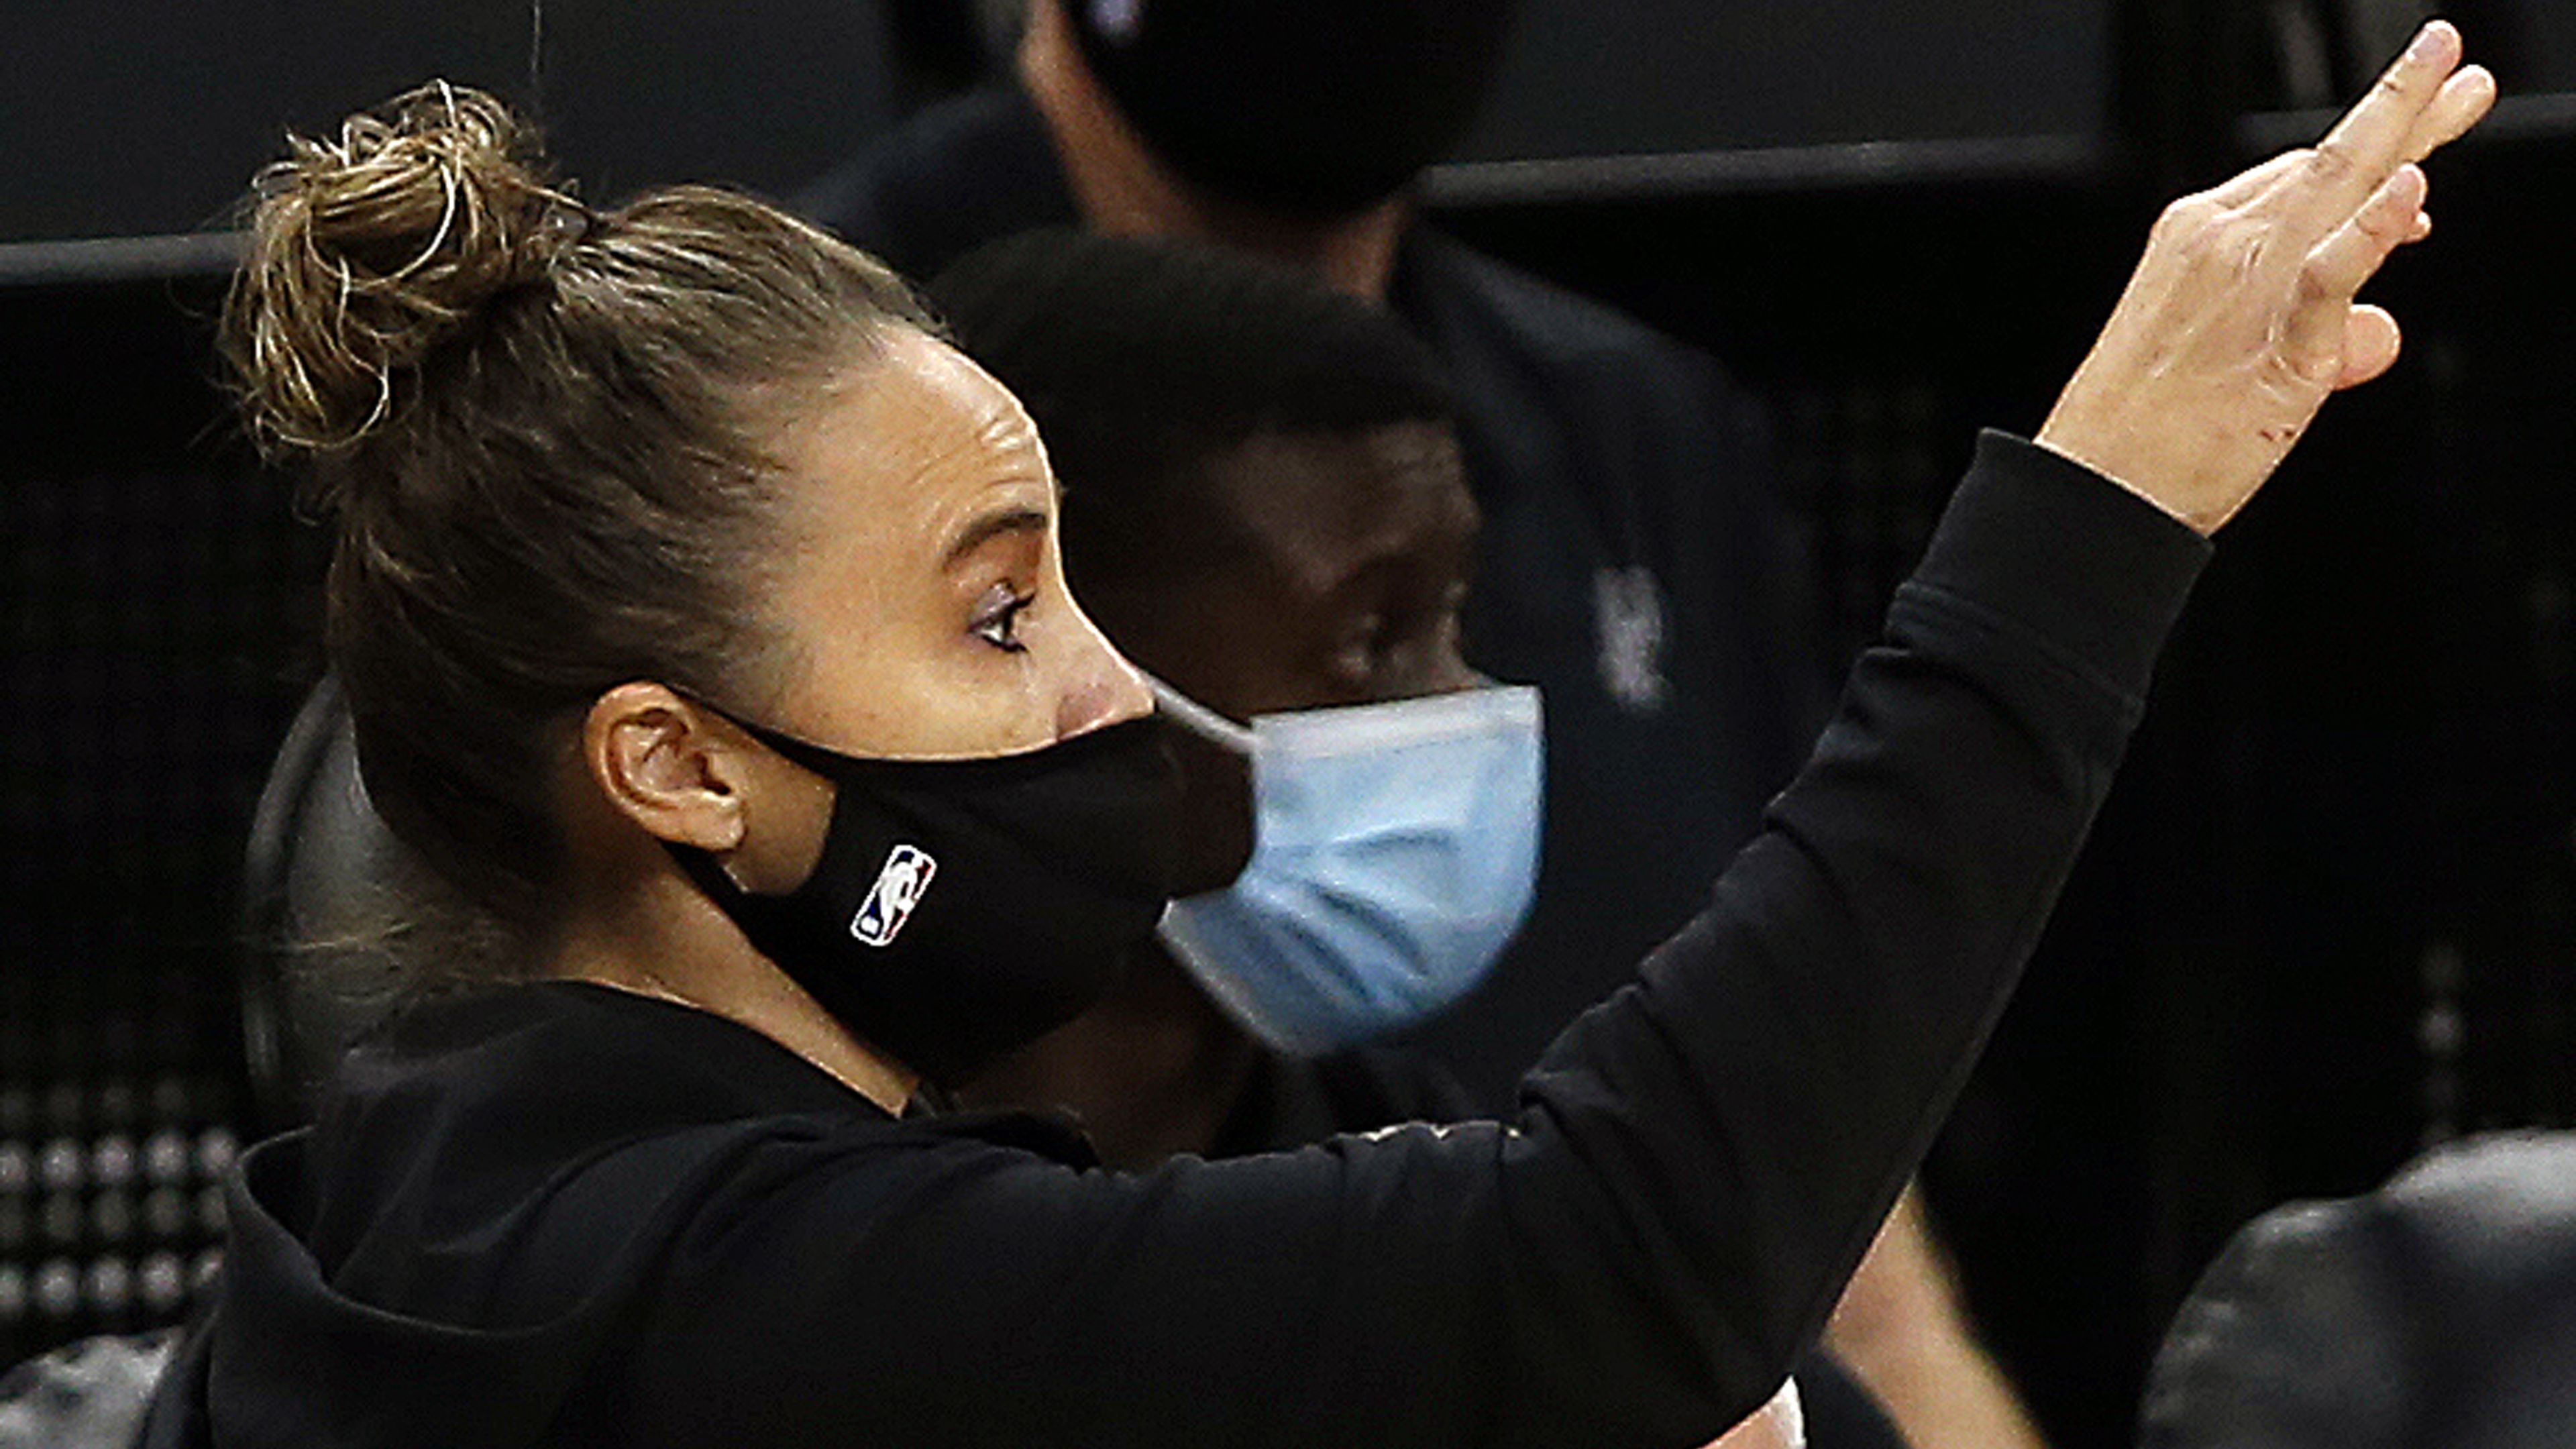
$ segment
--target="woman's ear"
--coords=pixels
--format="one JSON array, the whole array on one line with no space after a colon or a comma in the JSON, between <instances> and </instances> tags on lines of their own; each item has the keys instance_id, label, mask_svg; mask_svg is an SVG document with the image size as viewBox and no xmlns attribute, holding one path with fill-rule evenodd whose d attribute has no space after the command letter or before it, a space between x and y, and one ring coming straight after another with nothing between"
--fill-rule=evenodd
<instances>
[{"instance_id":1,"label":"woman's ear","mask_svg":"<svg viewBox=\"0 0 2576 1449\"><path fill-rule=\"evenodd\" d=\"M614 810L657 839L721 853L742 845L747 827L745 788L755 770L749 741L705 709L659 683L635 682L611 688L593 703L584 721L580 745L587 774Z\"/></svg>"}]
</instances>

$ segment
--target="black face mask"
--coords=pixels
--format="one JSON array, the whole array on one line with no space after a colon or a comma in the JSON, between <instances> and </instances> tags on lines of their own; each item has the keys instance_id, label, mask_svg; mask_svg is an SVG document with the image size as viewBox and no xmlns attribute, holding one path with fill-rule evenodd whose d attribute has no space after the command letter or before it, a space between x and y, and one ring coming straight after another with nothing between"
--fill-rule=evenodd
<instances>
[{"instance_id":1,"label":"black face mask","mask_svg":"<svg viewBox=\"0 0 2576 1449\"><path fill-rule=\"evenodd\" d=\"M1180 783L1157 721L1151 716L1099 728L1053 746L1005 757L950 761L904 761L850 757L743 722L740 726L780 755L834 782L837 796L820 859L807 882L785 896L754 895L741 889L707 851L672 845L679 865L759 949L852 1031L937 1085L955 1085L999 1056L1078 1016L1115 985L1130 949L1153 935L1172 883Z\"/></svg>"},{"instance_id":2,"label":"black face mask","mask_svg":"<svg viewBox=\"0 0 2576 1449\"><path fill-rule=\"evenodd\" d=\"M1517 0L1062 0L1088 63L1121 110L1168 166L1212 195L1285 213L1329 217L1355 213L1397 192L1422 168L1447 156L1472 124L1496 68Z\"/></svg>"}]
</instances>

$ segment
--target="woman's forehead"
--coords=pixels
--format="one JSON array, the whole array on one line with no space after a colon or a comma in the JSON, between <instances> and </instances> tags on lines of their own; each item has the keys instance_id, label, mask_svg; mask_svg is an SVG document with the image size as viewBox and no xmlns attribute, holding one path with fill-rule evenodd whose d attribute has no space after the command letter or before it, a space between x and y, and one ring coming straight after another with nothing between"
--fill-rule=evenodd
<instances>
[{"instance_id":1,"label":"woman's forehead","mask_svg":"<svg viewBox=\"0 0 2576 1449\"><path fill-rule=\"evenodd\" d=\"M956 444L961 433L1008 446L1034 443L1035 426L1015 396L971 358L944 342L912 328L894 329L856 374L844 418L852 427L888 429L890 441L899 443L917 435L925 442Z\"/></svg>"},{"instance_id":2,"label":"woman's forehead","mask_svg":"<svg viewBox=\"0 0 2576 1449\"><path fill-rule=\"evenodd\" d=\"M814 480L817 508L867 532L895 527L910 537L949 526L995 493L1011 493L1040 506L1051 501L1053 487L1032 421L1013 396L972 361L935 339L906 328L888 339L866 363L847 374L809 418L789 454L796 471Z\"/></svg>"}]
</instances>

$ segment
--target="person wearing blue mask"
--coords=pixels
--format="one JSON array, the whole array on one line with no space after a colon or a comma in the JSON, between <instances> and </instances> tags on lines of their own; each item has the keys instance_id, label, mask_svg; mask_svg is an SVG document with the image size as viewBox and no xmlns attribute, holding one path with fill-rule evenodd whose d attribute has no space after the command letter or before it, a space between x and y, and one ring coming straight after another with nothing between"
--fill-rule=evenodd
<instances>
[{"instance_id":1,"label":"person wearing blue mask","mask_svg":"<svg viewBox=\"0 0 2576 1449\"><path fill-rule=\"evenodd\" d=\"M1172 1154L1248 1152L1409 1119L1470 1116L1469 1100L1428 1060L1371 1046L1452 1004L1481 981L1529 909L1542 827L1542 706L1536 689L1484 680L1460 658L1458 629L1481 519L1462 477L1446 386L1426 351L1391 317L1281 270L1212 249L1049 229L982 248L928 286L928 297L962 346L1025 400L1063 483L1070 578L1110 638L1152 678L1187 782L1180 895L1111 1001L980 1077L968 1098L1072 1106L1108 1162L1143 1167Z\"/></svg>"},{"instance_id":2,"label":"person wearing blue mask","mask_svg":"<svg viewBox=\"0 0 2576 1449\"><path fill-rule=\"evenodd\" d=\"M1431 1056L1381 1045L1469 995L1501 955L1532 902L1542 830L1544 704L1537 689L1487 680L1461 659L1459 634L1481 519L1462 476L1448 390L1432 357L1393 316L1281 269L1211 247L1047 229L985 246L929 284L928 295L957 341L1030 408L1061 484L1068 579L1113 643L1152 678L1187 780L1184 891L1107 1002L981 1075L961 1093L970 1105L1069 1108L1108 1163L1144 1171L1179 1153L1215 1158L1309 1146L1338 1133L1473 1116L1471 1099ZM1815 1449L1885 1449L1907 1442L1839 1361L1818 1355L1797 1373Z\"/></svg>"},{"instance_id":3,"label":"person wearing blue mask","mask_svg":"<svg viewBox=\"0 0 2576 1449\"><path fill-rule=\"evenodd\" d=\"M1706 883L1757 829L1765 803L1788 781L1823 720L1829 674L1806 621L1815 593L1781 510L1755 406L1709 357L1468 247L1419 213L1412 180L1457 144L1501 67L1514 0L1036 0L1008 81L927 109L806 189L798 209L912 277L934 277L981 244L1046 226L1203 241L1262 258L1389 309L1423 340L1453 382L1466 488L1483 516L1463 654L1476 667L1548 691L1547 838L1527 924L1475 993L1421 1038L1491 1112L1507 1107L1520 1071L1565 1020L1621 983L1622 969L1702 907Z\"/></svg>"}]
</instances>

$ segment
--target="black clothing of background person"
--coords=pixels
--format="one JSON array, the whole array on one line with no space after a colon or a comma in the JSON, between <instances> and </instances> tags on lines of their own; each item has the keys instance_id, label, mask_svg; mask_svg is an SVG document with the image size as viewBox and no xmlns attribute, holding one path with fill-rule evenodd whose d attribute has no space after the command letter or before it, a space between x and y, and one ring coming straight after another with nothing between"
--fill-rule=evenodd
<instances>
[{"instance_id":1,"label":"black clothing of background person","mask_svg":"<svg viewBox=\"0 0 2576 1449\"><path fill-rule=\"evenodd\" d=\"M1705 1441L1761 1404L1806 1348L1928 1142L2017 978L2136 722L2156 653L2209 551L2206 542L2140 498L2035 447L1992 436L1811 761L1691 924L1550 1047L1510 1123L1404 1129L1285 1154L1111 1175L1063 1127L1020 1115L893 1118L768 1038L712 1014L584 983L521 985L417 1012L345 1064L315 1129L253 1148L228 1184L234 1236L210 1320L163 1386L146 1443L167 1446L606 1444L1082 1444L1665 1445Z\"/></svg>"},{"instance_id":2,"label":"black clothing of background person","mask_svg":"<svg viewBox=\"0 0 2576 1449\"><path fill-rule=\"evenodd\" d=\"M1468 482L1485 519L1465 622L1468 662L1496 677L1543 687L1548 731L1546 812L1537 903L1519 938L1478 994L1420 1036L1492 1111L1505 1105L1516 1076L1566 1020L1617 985L1627 966L1699 908L1706 883L1756 827L1764 801L1787 780L1812 740L1824 697L1800 620L1809 594L1785 541L1756 413L1706 356L1416 225L1399 255L1389 301L1431 346L1455 382ZM929 278L977 246L1013 233L1081 222L1044 120L1021 89L1005 86L937 106L807 192L798 207L913 278Z\"/></svg>"}]
</instances>

